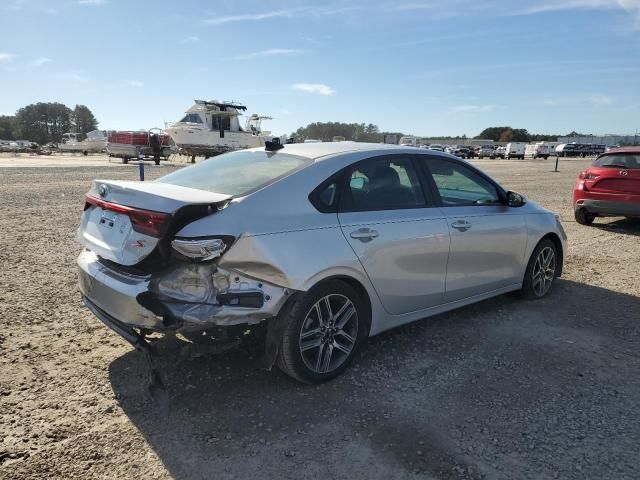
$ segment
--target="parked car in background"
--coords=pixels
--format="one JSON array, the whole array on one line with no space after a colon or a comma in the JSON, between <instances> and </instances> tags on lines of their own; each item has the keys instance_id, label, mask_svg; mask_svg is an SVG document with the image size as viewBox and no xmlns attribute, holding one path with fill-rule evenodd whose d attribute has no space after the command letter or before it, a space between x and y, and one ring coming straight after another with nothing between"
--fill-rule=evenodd
<instances>
[{"instance_id":1,"label":"parked car in background","mask_svg":"<svg viewBox=\"0 0 640 480\"><path fill-rule=\"evenodd\" d=\"M479 152L481 147L476 145L477 146L474 146L470 147L470 158L478 158L479 156Z\"/></svg>"},{"instance_id":2,"label":"parked car in background","mask_svg":"<svg viewBox=\"0 0 640 480\"><path fill-rule=\"evenodd\" d=\"M78 259L80 289L85 305L105 324L149 355L145 334L152 332L202 336L202 332L228 341L263 332L267 364L276 363L285 373L303 382L319 383L342 373L365 338L400 325L515 290L528 300L546 297L562 270L567 238L556 214L506 189L471 164L448 154L407 147L349 142L315 144L268 144L266 149L251 149L224 154L179 170L152 182L98 180L87 194L77 238L84 247Z\"/></svg>"},{"instance_id":3,"label":"parked car in background","mask_svg":"<svg viewBox=\"0 0 640 480\"><path fill-rule=\"evenodd\" d=\"M523 142L513 142L507 144L505 148L505 158L510 159L514 158L523 159L525 155L525 151L527 144Z\"/></svg>"},{"instance_id":4,"label":"parked car in background","mask_svg":"<svg viewBox=\"0 0 640 480\"><path fill-rule=\"evenodd\" d=\"M481 158L490 157L490 158L494 155L495 149L496 147L492 145L484 145L482 146L481 146L478 152L478 157Z\"/></svg>"},{"instance_id":5,"label":"parked car in background","mask_svg":"<svg viewBox=\"0 0 640 480\"><path fill-rule=\"evenodd\" d=\"M589 168L579 174L573 193L574 214L577 222L584 225L590 225L598 216L624 216L632 218L640 218L640 147L628 147L624 148L613 149L599 156Z\"/></svg>"},{"instance_id":6,"label":"parked car in background","mask_svg":"<svg viewBox=\"0 0 640 480\"><path fill-rule=\"evenodd\" d=\"M444 147L440 144L431 144L429 147L430 151L431 150L442 152L444 151Z\"/></svg>"},{"instance_id":7,"label":"parked car in background","mask_svg":"<svg viewBox=\"0 0 640 480\"><path fill-rule=\"evenodd\" d=\"M492 159L493 158L497 158L504 159L505 157L506 147L502 146L498 146L494 151Z\"/></svg>"},{"instance_id":8,"label":"parked car in background","mask_svg":"<svg viewBox=\"0 0 640 480\"><path fill-rule=\"evenodd\" d=\"M472 158L470 150L472 150L467 147L458 147L451 153L454 155L459 158L465 159Z\"/></svg>"}]
</instances>

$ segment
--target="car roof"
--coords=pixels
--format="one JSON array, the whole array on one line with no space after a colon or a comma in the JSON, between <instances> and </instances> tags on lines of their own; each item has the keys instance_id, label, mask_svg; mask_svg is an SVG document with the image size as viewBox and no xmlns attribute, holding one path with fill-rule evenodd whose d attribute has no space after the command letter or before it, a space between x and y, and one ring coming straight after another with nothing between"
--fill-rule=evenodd
<instances>
[{"instance_id":1,"label":"car roof","mask_svg":"<svg viewBox=\"0 0 640 480\"><path fill-rule=\"evenodd\" d=\"M284 153L314 160L320 160L326 157L346 153L358 152L381 153L381 154L390 153L426 154L427 152L431 154L438 154L444 157L450 157L450 155L440 152L422 149L410 146L402 146L390 144L370 143L347 141L341 142L303 143L286 144L276 153ZM265 150L262 148L255 148L254 151Z\"/></svg>"},{"instance_id":2,"label":"car roof","mask_svg":"<svg viewBox=\"0 0 640 480\"><path fill-rule=\"evenodd\" d=\"M623 153L638 154L640 154L640 146L634 146L630 147L624 147L614 148L602 154L603 155L607 155Z\"/></svg>"}]
</instances>

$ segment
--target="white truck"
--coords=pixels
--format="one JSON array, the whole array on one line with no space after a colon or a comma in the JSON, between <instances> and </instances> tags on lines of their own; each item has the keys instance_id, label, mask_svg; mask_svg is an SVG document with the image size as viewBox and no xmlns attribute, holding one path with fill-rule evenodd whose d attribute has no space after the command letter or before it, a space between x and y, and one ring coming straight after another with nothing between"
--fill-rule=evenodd
<instances>
[{"instance_id":1,"label":"white truck","mask_svg":"<svg viewBox=\"0 0 640 480\"><path fill-rule=\"evenodd\" d=\"M418 141L417 137L411 136L401 136L399 140L399 145L404 146L408 146L417 147L418 145Z\"/></svg>"},{"instance_id":2,"label":"white truck","mask_svg":"<svg viewBox=\"0 0 640 480\"><path fill-rule=\"evenodd\" d=\"M527 145L525 151L525 158L542 158L547 159L549 156L556 155L556 147L560 144L556 142L538 142L531 144Z\"/></svg>"},{"instance_id":3,"label":"white truck","mask_svg":"<svg viewBox=\"0 0 640 480\"><path fill-rule=\"evenodd\" d=\"M525 155L525 152L527 144L523 142L514 142L506 144L505 154L505 158L508 159L515 158L524 159Z\"/></svg>"}]
</instances>

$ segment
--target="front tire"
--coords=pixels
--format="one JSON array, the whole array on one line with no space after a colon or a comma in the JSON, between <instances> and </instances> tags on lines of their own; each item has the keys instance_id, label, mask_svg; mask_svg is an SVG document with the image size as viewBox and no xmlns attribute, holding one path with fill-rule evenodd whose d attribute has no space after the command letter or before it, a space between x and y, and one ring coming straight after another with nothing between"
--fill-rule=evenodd
<instances>
[{"instance_id":1,"label":"front tire","mask_svg":"<svg viewBox=\"0 0 640 480\"><path fill-rule=\"evenodd\" d=\"M590 225L594 222L596 215L587 211L586 209L582 208L578 208L574 213L574 215L576 222L582 225Z\"/></svg>"},{"instance_id":2,"label":"front tire","mask_svg":"<svg viewBox=\"0 0 640 480\"><path fill-rule=\"evenodd\" d=\"M558 269L559 256L555 243L548 238L544 238L539 243L532 254L528 263L520 295L527 300L535 300L540 299L548 295L551 291Z\"/></svg>"},{"instance_id":3,"label":"front tire","mask_svg":"<svg viewBox=\"0 0 640 480\"><path fill-rule=\"evenodd\" d=\"M318 384L333 379L345 370L367 334L369 321L361 298L351 286L339 280L333 280L313 287L291 306L285 309L281 314L287 316L287 325L283 335L276 364L283 372L297 380L306 383Z\"/></svg>"}]
</instances>

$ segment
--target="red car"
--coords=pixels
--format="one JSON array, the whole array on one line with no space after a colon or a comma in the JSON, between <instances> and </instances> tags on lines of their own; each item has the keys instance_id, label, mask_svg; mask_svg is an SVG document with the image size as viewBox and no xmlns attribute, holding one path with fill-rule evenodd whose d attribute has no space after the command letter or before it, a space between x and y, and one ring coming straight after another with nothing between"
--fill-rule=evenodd
<instances>
[{"instance_id":1,"label":"red car","mask_svg":"<svg viewBox=\"0 0 640 480\"><path fill-rule=\"evenodd\" d=\"M597 216L625 216L629 218L640 218L640 146L613 149L599 156L588 169L579 174L574 190L573 199L575 218L578 223L585 225L591 224Z\"/></svg>"}]
</instances>

